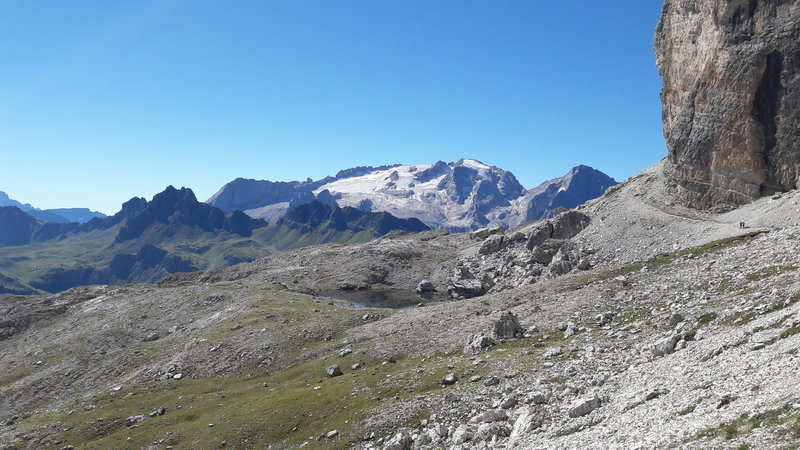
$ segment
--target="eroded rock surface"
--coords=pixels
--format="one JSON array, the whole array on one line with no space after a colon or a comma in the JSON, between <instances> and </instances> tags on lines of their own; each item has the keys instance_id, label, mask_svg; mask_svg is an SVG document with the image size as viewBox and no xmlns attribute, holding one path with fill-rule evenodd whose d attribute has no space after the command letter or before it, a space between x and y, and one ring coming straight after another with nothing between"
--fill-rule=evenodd
<instances>
[{"instance_id":1,"label":"eroded rock surface","mask_svg":"<svg viewBox=\"0 0 800 450\"><path fill-rule=\"evenodd\" d=\"M666 0L656 32L655 45L658 67L664 83L662 94L664 132L670 152L671 176L678 198L687 205L700 208L722 208L747 203L757 197L796 188L800 172L800 28L800 3L788 0L714 0L699 2L692 0Z\"/></svg>"}]
</instances>

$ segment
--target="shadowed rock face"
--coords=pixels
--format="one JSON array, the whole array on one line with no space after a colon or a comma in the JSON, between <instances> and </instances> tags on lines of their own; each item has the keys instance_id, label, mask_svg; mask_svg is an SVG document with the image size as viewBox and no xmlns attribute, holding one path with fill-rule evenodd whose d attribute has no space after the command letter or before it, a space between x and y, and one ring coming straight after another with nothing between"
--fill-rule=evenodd
<instances>
[{"instance_id":1,"label":"shadowed rock face","mask_svg":"<svg viewBox=\"0 0 800 450\"><path fill-rule=\"evenodd\" d=\"M724 208L746 203L757 197L796 188L800 172L800 2L789 0L666 0L656 32L655 46L659 71L663 81L662 99L664 132L668 147L672 180L675 184L677 197L687 205L699 208Z\"/></svg>"}]
</instances>

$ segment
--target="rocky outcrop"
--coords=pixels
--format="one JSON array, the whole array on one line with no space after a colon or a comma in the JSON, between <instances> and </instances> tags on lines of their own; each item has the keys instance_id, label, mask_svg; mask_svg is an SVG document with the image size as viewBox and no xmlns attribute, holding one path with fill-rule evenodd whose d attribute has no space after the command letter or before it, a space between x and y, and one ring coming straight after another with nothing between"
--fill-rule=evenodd
<instances>
[{"instance_id":1,"label":"rocky outcrop","mask_svg":"<svg viewBox=\"0 0 800 450\"><path fill-rule=\"evenodd\" d=\"M669 158L676 196L685 204L699 208L723 208L746 203L757 197L796 188L800 174L800 35L800 3L789 0L713 0L702 2L691 0L666 0L656 32L655 46L659 71L663 79L662 98L664 133L669 149Z\"/></svg>"}]
</instances>

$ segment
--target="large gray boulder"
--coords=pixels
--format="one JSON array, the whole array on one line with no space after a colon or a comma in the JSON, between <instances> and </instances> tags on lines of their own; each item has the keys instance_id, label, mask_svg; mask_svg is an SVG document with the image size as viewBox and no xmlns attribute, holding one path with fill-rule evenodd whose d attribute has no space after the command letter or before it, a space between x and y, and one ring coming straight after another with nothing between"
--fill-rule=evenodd
<instances>
[{"instance_id":1,"label":"large gray boulder","mask_svg":"<svg viewBox=\"0 0 800 450\"><path fill-rule=\"evenodd\" d=\"M595 395L585 397L577 400L570 406L568 414L572 418L582 417L589 414L596 409L600 407L601 403L601 399Z\"/></svg>"},{"instance_id":2,"label":"large gray boulder","mask_svg":"<svg viewBox=\"0 0 800 450\"><path fill-rule=\"evenodd\" d=\"M479 254L484 255L495 253L501 250L503 246L505 240L505 236L501 235L493 235L486 239L482 244L479 249Z\"/></svg>"},{"instance_id":3,"label":"large gray boulder","mask_svg":"<svg viewBox=\"0 0 800 450\"><path fill-rule=\"evenodd\" d=\"M524 330L521 326L516 316L511 312L506 311L502 313L498 321L495 322L493 333L492 335L494 339L512 339L524 337Z\"/></svg>"},{"instance_id":4,"label":"large gray boulder","mask_svg":"<svg viewBox=\"0 0 800 450\"><path fill-rule=\"evenodd\" d=\"M463 349L463 353L467 355L475 355L490 348L495 345L495 341L490 337L482 333L480 333L470 337L467 343Z\"/></svg>"}]
</instances>

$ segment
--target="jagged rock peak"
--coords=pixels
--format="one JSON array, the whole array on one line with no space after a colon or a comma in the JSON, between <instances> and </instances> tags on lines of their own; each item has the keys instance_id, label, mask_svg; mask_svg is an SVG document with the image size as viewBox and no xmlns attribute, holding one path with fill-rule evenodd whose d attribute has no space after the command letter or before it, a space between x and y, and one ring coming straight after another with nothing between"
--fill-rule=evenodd
<instances>
[{"instance_id":1,"label":"jagged rock peak","mask_svg":"<svg viewBox=\"0 0 800 450\"><path fill-rule=\"evenodd\" d=\"M235 211L227 215L220 209L198 201L191 189L185 188L177 189L170 185L162 192L155 195L151 201L142 205L141 199L134 198L123 206L123 213L127 204L134 212L126 217L125 221L114 242L123 242L140 237L145 230L157 222L174 226L187 226L196 227L206 231L219 230L225 230L245 236L249 236L253 229L265 226L267 222L257 219L252 219L239 211Z\"/></svg>"},{"instance_id":2,"label":"jagged rock peak","mask_svg":"<svg viewBox=\"0 0 800 450\"><path fill-rule=\"evenodd\" d=\"M746 203L760 196L793 189L797 186L800 169L800 22L800 2L789 0L666 0L656 32L655 47L660 74L663 80L662 98L664 133L669 150L670 174L677 198L687 205L700 208L725 208Z\"/></svg>"}]
</instances>

